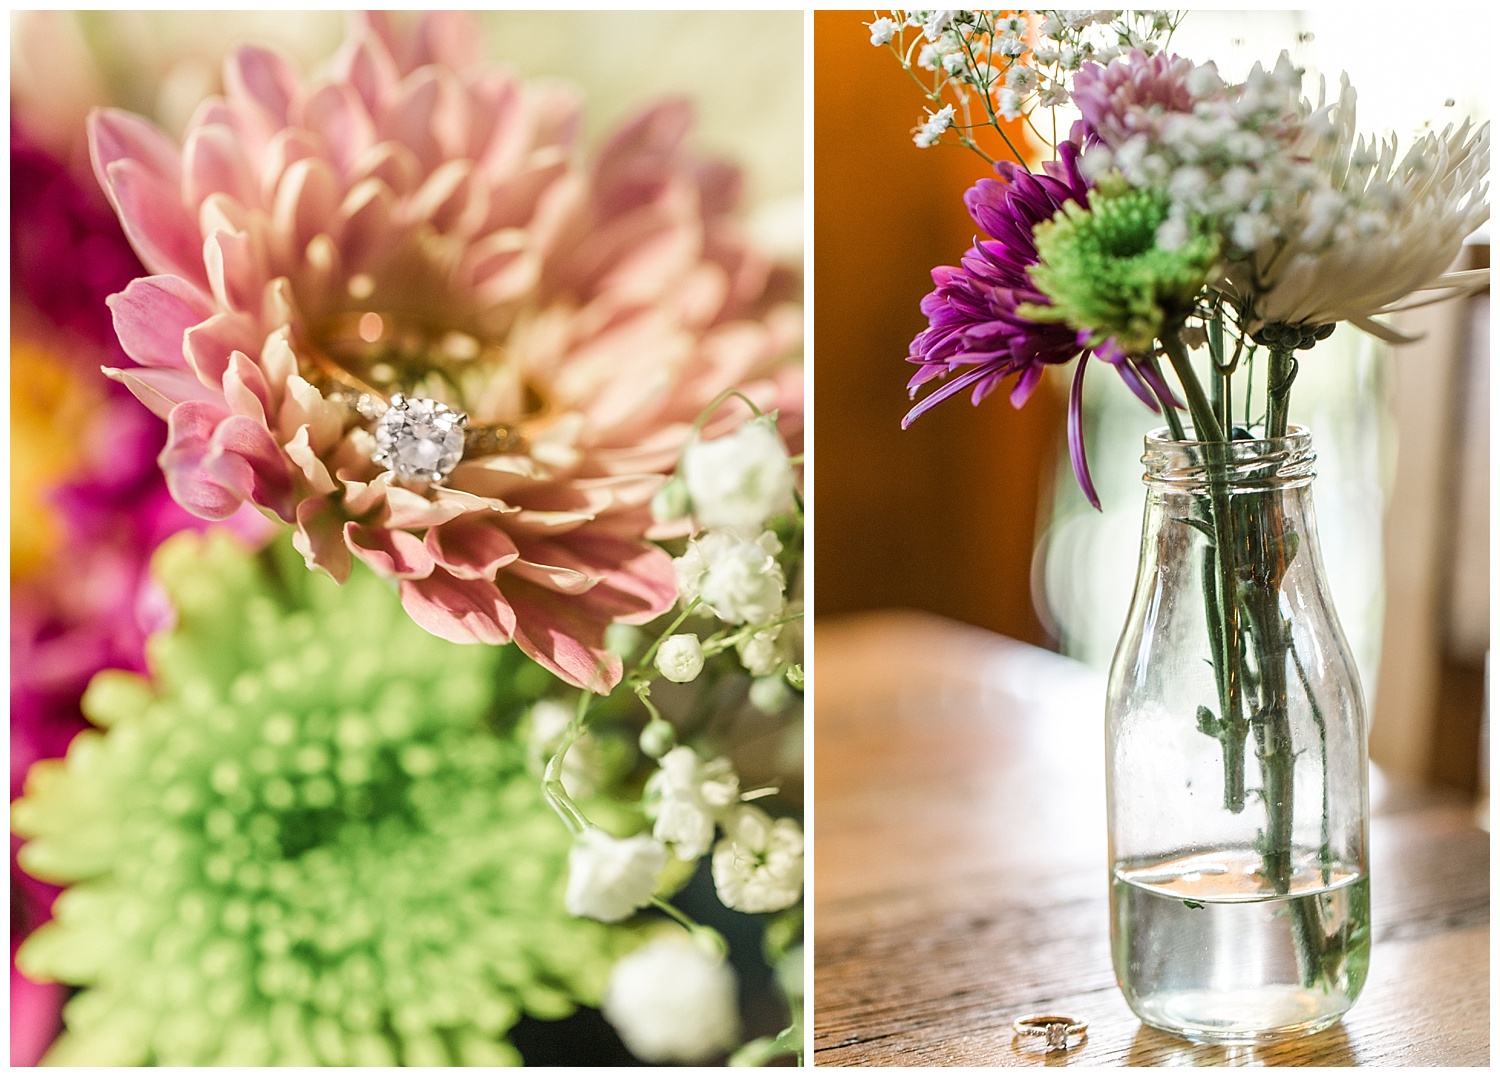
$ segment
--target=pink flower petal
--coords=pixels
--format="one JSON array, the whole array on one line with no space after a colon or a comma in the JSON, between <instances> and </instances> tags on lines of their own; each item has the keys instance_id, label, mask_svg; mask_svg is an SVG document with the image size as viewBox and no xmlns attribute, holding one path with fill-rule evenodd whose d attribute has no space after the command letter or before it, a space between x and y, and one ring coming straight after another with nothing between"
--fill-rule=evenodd
<instances>
[{"instance_id":1,"label":"pink flower petal","mask_svg":"<svg viewBox=\"0 0 1500 1077\"><path fill-rule=\"evenodd\" d=\"M434 114L439 106L439 98L442 93L441 79L436 69L418 69L403 81L377 121L378 136L382 140L396 143L408 149L420 164L423 174L429 174L442 162L444 154L435 132Z\"/></svg>"},{"instance_id":2,"label":"pink flower petal","mask_svg":"<svg viewBox=\"0 0 1500 1077\"><path fill-rule=\"evenodd\" d=\"M288 169L277 189L272 216L272 232L284 246L282 257L289 260L299 255L317 235L330 232L334 225L340 199L339 181L327 163L317 159L307 159L296 162Z\"/></svg>"},{"instance_id":3,"label":"pink flower petal","mask_svg":"<svg viewBox=\"0 0 1500 1077\"><path fill-rule=\"evenodd\" d=\"M474 110L474 124L471 130L469 158L477 162L480 169L486 176L497 180L515 173L529 147L531 124L523 107L522 92L513 76L504 71L489 72L471 84L471 90L482 105Z\"/></svg>"},{"instance_id":4,"label":"pink flower petal","mask_svg":"<svg viewBox=\"0 0 1500 1077\"><path fill-rule=\"evenodd\" d=\"M494 583L482 580L460 580L441 569L436 569L430 576L417 580L404 580L400 585L402 604L415 623L432 634L455 643L477 643L493 645L509 643L516 628L516 614Z\"/></svg>"},{"instance_id":5,"label":"pink flower petal","mask_svg":"<svg viewBox=\"0 0 1500 1077\"><path fill-rule=\"evenodd\" d=\"M456 70L462 70L480 61L481 30L470 13L458 11L427 11L422 13L414 35L419 47L412 59L414 64L440 64Z\"/></svg>"},{"instance_id":6,"label":"pink flower petal","mask_svg":"<svg viewBox=\"0 0 1500 1077\"><path fill-rule=\"evenodd\" d=\"M116 109L95 109L88 115L87 126L91 158L96 178L118 212L120 208L115 199L108 176L108 167L118 161L133 160L168 187L176 188L181 182L181 160L178 147L168 135L142 117Z\"/></svg>"},{"instance_id":7,"label":"pink flower petal","mask_svg":"<svg viewBox=\"0 0 1500 1077\"><path fill-rule=\"evenodd\" d=\"M253 171L245 156L244 145L230 126L216 124L197 127L189 132L183 150L184 193L189 205L197 205L216 192L227 195L246 207L255 207L259 199L258 185Z\"/></svg>"},{"instance_id":8,"label":"pink flower petal","mask_svg":"<svg viewBox=\"0 0 1500 1077\"><path fill-rule=\"evenodd\" d=\"M206 284L200 236L195 220L184 206L177 186L162 180L144 165L132 159L120 159L104 168L106 189L115 205L127 236L146 267L154 273L176 275L196 284Z\"/></svg>"},{"instance_id":9,"label":"pink flower petal","mask_svg":"<svg viewBox=\"0 0 1500 1077\"><path fill-rule=\"evenodd\" d=\"M377 36L357 35L342 50L334 65L335 72L345 78L358 94L366 108L372 115L378 111L399 80L400 74L388 49Z\"/></svg>"},{"instance_id":10,"label":"pink flower petal","mask_svg":"<svg viewBox=\"0 0 1500 1077\"><path fill-rule=\"evenodd\" d=\"M203 459L202 467L227 488L260 506L271 510L288 523L295 520L295 499L288 461L263 424L238 414L222 420L214 430L210 442L210 452Z\"/></svg>"},{"instance_id":11,"label":"pink flower petal","mask_svg":"<svg viewBox=\"0 0 1500 1077\"><path fill-rule=\"evenodd\" d=\"M502 528L504 523L490 514L471 514L427 530L425 543L433 558L456 578L493 580L499 568L511 564L519 556L515 544Z\"/></svg>"},{"instance_id":12,"label":"pink flower petal","mask_svg":"<svg viewBox=\"0 0 1500 1077\"><path fill-rule=\"evenodd\" d=\"M319 158L320 149L316 135L296 128L287 128L276 132L261 155L259 180L260 204L267 207L273 204L276 191L283 175L296 161Z\"/></svg>"},{"instance_id":13,"label":"pink flower petal","mask_svg":"<svg viewBox=\"0 0 1500 1077\"><path fill-rule=\"evenodd\" d=\"M523 560L506 567L507 577L518 574L537 584L578 597L578 604L607 621L620 620L629 623L645 623L671 608L677 597L677 584L672 559L654 545L592 527L578 530L556 540L526 539L518 543ZM579 575L595 581L592 587L578 591L570 589L571 579ZM548 580L539 569L550 569L554 579Z\"/></svg>"},{"instance_id":14,"label":"pink flower petal","mask_svg":"<svg viewBox=\"0 0 1500 1077\"><path fill-rule=\"evenodd\" d=\"M166 419L177 405L188 402L198 402L210 404L224 414L225 408L222 392L206 387L193 375L183 371L155 368L125 369L101 368L106 376L123 385L157 416Z\"/></svg>"},{"instance_id":15,"label":"pink flower petal","mask_svg":"<svg viewBox=\"0 0 1500 1077\"><path fill-rule=\"evenodd\" d=\"M389 484L390 472L381 472L371 481L363 482L342 471L338 471L335 476L344 484L344 507L348 518L361 519L369 515L383 505L389 492L393 489Z\"/></svg>"},{"instance_id":16,"label":"pink flower petal","mask_svg":"<svg viewBox=\"0 0 1500 1077\"><path fill-rule=\"evenodd\" d=\"M299 375L293 374L285 382L285 391L279 412L277 427L284 437L291 431L303 437L312 453L324 453L338 441L343 429L343 421L339 408L327 402L320 392Z\"/></svg>"},{"instance_id":17,"label":"pink flower petal","mask_svg":"<svg viewBox=\"0 0 1500 1077\"><path fill-rule=\"evenodd\" d=\"M168 441L158 459L173 498L191 513L205 519L224 520L235 514L244 500L243 495L231 490L203 467L210 450L210 440L224 413L222 408L200 402L186 402L175 407L168 417Z\"/></svg>"},{"instance_id":18,"label":"pink flower petal","mask_svg":"<svg viewBox=\"0 0 1500 1077\"><path fill-rule=\"evenodd\" d=\"M301 109L302 125L320 136L329 157L345 177L350 175L357 160L375 141L375 127L369 111L354 88L346 83L325 83L316 89L303 104Z\"/></svg>"},{"instance_id":19,"label":"pink flower petal","mask_svg":"<svg viewBox=\"0 0 1500 1077\"><path fill-rule=\"evenodd\" d=\"M180 369L188 369L184 355L184 334L191 328L209 317L212 312L208 299L198 287L179 277L163 275L135 279L121 292L109 297L107 301L112 313L115 331L127 356L144 366Z\"/></svg>"},{"instance_id":20,"label":"pink flower petal","mask_svg":"<svg viewBox=\"0 0 1500 1077\"><path fill-rule=\"evenodd\" d=\"M383 179L373 178L361 181L346 197L338 213L343 223L341 253L347 272L375 273L394 253L402 228L395 223L396 195Z\"/></svg>"},{"instance_id":21,"label":"pink flower petal","mask_svg":"<svg viewBox=\"0 0 1500 1077\"><path fill-rule=\"evenodd\" d=\"M645 204L655 198L662 184L675 176L673 166L692 122L692 105L686 98L672 98L642 113L611 137L602 149L595 165L595 202L598 212L605 218L614 217Z\"/></svg>"},{"instance_id":22,"label":"pink flower petal","mask_svg":"<svg viewBox=\"0 0 1500 1077\"><path fill-rule=\"evenodd\" d=\"M260 284L266 279L266 275L256 256L250 235L245 233L228 233L215 231L204 241L202 258L212 293L221 307L238 312L252 313L258 310L261 299Z\"/></svg>"},{"instance_id":23,"label":"pink flower petal","mask_svg":"<svg viewBox=\"0 0 1500 1077\"><path fill-rule=\"evenodd\" d=\"M297 358L291 347L289 322L292 315L288 312L278 318L282 327L268 334L261 349L259 364L271 386L285 388L293 377L297 377L299 368ZM285 298L282 293L287 281L280 277L267 288L266 305L268 310L278 307ZM269 316L268 319L273 325L278 323Z\"/></svg>"},{"instance_id":24,"label":"pink flower petal","mask_svg":"<svg viewBox=\"0 0 1500 1077\"><path fill-rule=\"evenodd\" d=\"M225 62L225 85L230 105L247 107L261 114L270 130L287 127L290 103L297 90L298 78L286 60L279 54L269 49L255 46L244 46L235 50Z\"/></svg>"},{"instance_id":25,"label":"pink flower petal","mask_svg":"<svg viewBox=\"0 0 1500 1077\"><path fill-rule=\"evenodd\" d=\"M434 172L408 203L408 212L413 222L427 221L441 234L467 239L476 233L483 225L488 212L489 191L475 179L472 165L466 161L448 161Z\"/></svg>"},{"instance_id":26,"label":"pink flower petal","mask_svg":"<svg viewBox=\"0 0 1500 1077\"><path fill-rule=\"evenodd\" d=\"M430 499L397 485L390 485L386 488L385 497L387 511L384 521L385 526L398 529L419 529L443 524L471 510L473 506L454 499Z\"/></svg>"},{"instance_id":27,"label":"pink flower petal","mask_svg":"<svg viewBox=\"0 0 1500 1077\"><path fill-rule=\"evenodd\" d=\"M324 572L340 584L346 582L352 567L352 556L344 538L342 513L326 498L306 499L297 506L296 529L293 538L294 548L302 555L309 568Z\"/></svg>"},{"instance_id":28,"label":"pink flower petal","mask_svg":"<svg viewBox=\"0 0 1500 1077\"><path fill-rule=\"evenodd\" d=\"M574 603L560 603L552 593L508 576L503 580L504 596L514 608L515 621L514 640L525 654L569 683L599 694L607 694L619 683L623 670L621 659L604 648L604 624Z\"/></svg>"},{"instance_id":29,"label":"pink flower petal","mask_svg":"<svg viewBox=\"0 0 1500 1077\"><path fill-rule=\"evenodd\" d=\"M232 355L235 351L254 352L258 335L253 320L241 313L220 312L185 331L182 346L191 368L203 384L217 387L221 385Z\"/></svg>"},{"instance_id":30,"label":"pink flower petal","mask_svg":"<svg viewBox=\"0 0 1500 1077\"><path fill-rule=\"evenodd\" d=\"M398 579L421 579L433 574L436 562L421 539L406 531L367 527L350 521L342 531L350 550L382 577Z\"/></svg>"},{"instance_id":31,"label":"pink flower petal","mask_svg":"<svg viewBox=\"0 0 1500 1077\"><path fill-rule=\"evenodd\" d=\"M236 351L231 354L229 366L224 377L224 391L225 399L232 413L245 416L264 426L268 426L267 415L272 412L271 394L260 368L251 362L244 353Z\"/></svg>"},{"instance_id":32,"label":"pink flower petal","mask_svg":"<svg viewBox=\"0 0 1500 1077\"><path fill-rule=\"evenodd\" d=\"M555 593L570 596L580 595L599 583L602 577L592 576L583 571L542 563L521 557L507 566L507 574L535 584Z\"/></svg>"},{"instance_id":33,"label":"pink flower petal","mask_svg":"<svg viewBox=\"0 0 1500 1077\"><path fill-rule=\"evenodd\" d=\"M310 443L310 427L304 424L297 429L295 435L284 446L287 455L302 472L308 486L315 494L326 495L337 489L337 485L329 474L326 466L313 450Z\"/></svg>"}]
</instances>

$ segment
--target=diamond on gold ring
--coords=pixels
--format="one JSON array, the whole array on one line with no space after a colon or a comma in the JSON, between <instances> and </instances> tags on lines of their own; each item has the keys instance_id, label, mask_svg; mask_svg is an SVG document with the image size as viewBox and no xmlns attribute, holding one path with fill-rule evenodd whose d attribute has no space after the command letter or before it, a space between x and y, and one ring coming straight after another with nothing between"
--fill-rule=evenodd
<instances>
[{"instance_id":1,"label":"diamond on gold ring","mask_svg":"<svg viewBox=\"0 0 1500 1077\"><path fill-rule=\"evenodd\" d=\"M407 398L398 393L392 396L389 406L377 421L374 433L376 446L371 458L375 463L383 465L399 479L439 483L449 475L463 457L468 416L441 403L427 398Z\"/></svg>"},{"instance_id":2,"label":"diamond on gold ring","mask_svg":"<svg viewBox=\"0 0 1500 1077\"><path fill-rule=\"evenodd\" d=\"M1015 1037L1044 1039L1048 1050L1069 1050L1070 1038L1076 1036L1080 1044L1087 1036L1087 1022L1077 1017L1058 1014L1030 1014L1014 1019L1013 1026Z\"/></svg>"}]
</instances>

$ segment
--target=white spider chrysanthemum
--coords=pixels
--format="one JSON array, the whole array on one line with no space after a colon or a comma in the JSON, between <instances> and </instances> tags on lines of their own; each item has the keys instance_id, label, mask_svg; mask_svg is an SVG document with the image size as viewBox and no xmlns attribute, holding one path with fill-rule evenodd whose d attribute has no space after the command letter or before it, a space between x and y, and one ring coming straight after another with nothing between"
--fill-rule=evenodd
<instances>
[{"instance_id":1,"label":"white spider chrysanthemum","mask_svg":"<svg viewBox=\"0 0 1500 1077\"><path fill-rule=\"evenodd\" d=\"M1415 292L1441 290L1444 296L1471 289L1487 279L1488 270L1447 274L1466 237L1488 217L1489 124L1474 127L1470 121L1421 138L1401 157L1394 138L1376 143L1355 135L1355 93L1344 78L1338 108L1332 112L1333 130L1312 147L1313 162L1328 181L1300 197L1291 216L1279 220L1279 236L1262 241L1250 261L1230 269L1229 284L1234 291L1254 298L1252 330L1268 324L1318 326L1346 320L1385 340L1408 339L1373 318L1402 308L1400 303Z\"/></svg>"}]
</instances>

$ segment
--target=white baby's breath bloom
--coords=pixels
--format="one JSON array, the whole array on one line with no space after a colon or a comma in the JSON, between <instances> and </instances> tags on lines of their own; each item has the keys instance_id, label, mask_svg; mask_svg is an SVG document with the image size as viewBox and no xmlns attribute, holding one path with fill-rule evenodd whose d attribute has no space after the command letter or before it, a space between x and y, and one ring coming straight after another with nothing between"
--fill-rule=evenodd
<instances>
[{"instance_id":1,"label":"white baby's breath bloom","mask_svg":"<svg viewBox=\"0 0 1500 1077\"><path fill-rule=\"evenodd\" d=\"M1045 108L1053 108L1067 104L1070 99L1070 94L1062 82L1058 81L1049 81L1044 83L1038 98L1039 104Z\"/></svg>"},{"instance_id":2,"label":"white baby's breath bloom","mask_svg":"<svg viewBox=\"0 0 1500 1077\"><path fill-rule=\"evenodd\" d=\"M1045 66L1049 66L1057 63L1060 57L1060 53L1058 49L1047 47L1035 49L1034 54L1037 62Z\"/></svg>"},{"instance_id":3,"label":"white baby's breath bloom","mask_svg":"<svg viewBox=\"0 0 1500 1077\"><path fill-rule=\"evenodd\" d=\"M1190 94L1196 99L1205 99L1221 91L1224 85L1214 61L1208 61L1193 68L1186 78L1186 86Z\"/></svg>"},{"instance_id":4,"label":"white baby's breath bloom","mask_svg":"<svg viewBox=\"0 0 1500 1077\"><path fill-rule=\"evenodd\" d=\"M953 20L954 12L949 10L931 12L923 24L923 35L928 42L937 42L942 35L947 31Z\"/></svg>"},{"instance_id":5,"label":"white baby's breath bloom","mask_svg":"<svg viewBox=\"0 0 1500 1077\"><path fill-rule=\"evenodd\" d=\"M600 1008L634 1056L648 1063L704 1063L736 1046L740 1036L735 974L724 959L711 957L678 932L647 943L615 964Z\"/></svg>"},{"instance_id":6,"label":"white baby's breath bloom","mask_svg":"<svg viewBox=\"0 0 1500 1077\"><path fill-rule=\"evenodd\" d=\"M1037 79L1037 71L1029 65L1021 64L1016 64L1009 69L1006 76L1006 86L1024 96L1036 89Z\"/></svg>"},{"instance_id":7,"label":"white baby's breath bloom","mask_svg":"<svg viewBox=\"0 0 1500 1077\"><path fill-rule=\"evenodd\" d=\"M1028 29L1028 19L1022 14L1012 14L997 21L994 29L1003 33L1019 36L1024 36Z\"/></svg>"},{"instance_id":8,"label":"white baby's breath bloom","mask_svg":"<svg viewBox=\"0 0 1500 1077\"><path fill-rule=\"evenodd\" d=\"M651 719L643 729L638 740L639 746L643 754L652 759L659 759L674 747L676 738L675 727L663 719Z\"/></svg>"},{"instance_id":9,"label":"white baby's breath bloom","mask_svg":"<svg viewBox=\"0 0 1500 1077\"><path fill-rule=\"evenodd\" d=\"M596 828L590 828L577 837L569 856L569 875L564 904L570 914L612 923L622 920L649 903L654 892L657 874L665 867L668 857L666 848L652 837L641 835L620 839Z\"/></svg>"},{"instance_id":10,"label":"white baby's breath bloom","mask_svg":"<svg viewBox=\"0 0 1500 1077\"><path fill-rule=\"evenodd\" d=\"M983 89L987 90L1002 81L1002 73L993 66L985 62L981 62L975 66L967 77L967 81Z\"/></svg>"},{"instance_id":11,"label":"white baby's breath bloom","mask_svg":"<svg viewBox=\"0 0 1500 1077\"><path fill-rule=\"evenodd\" d=\"M679 860L694 860L706 853L712 844L716 820L739 799L739 782L728 759L719 758L704 764L691 748L684 745L672 749L660 759L658 770L647 780L644 803L647 815L654 819L653 836L670 846Z\"/></svg>"},{"instance_id":12,"label":"white baby's breath bloom","mask_svg":"<svg viewBox=\"0 0 1500 1077\"><path fill-rule=\"evenodd\" d=\"M1042 37L1056 39L1066 29L1065 25L1058 12L1047 12L1039 28L1039 32Z\"/></svg>"},{"instance_id":13,"label":"white baby's breath bloom","mask_svg":"<svg viewBox=\"0 0 1500 1077\"><path fill-rule=\"evenodd\" d=\"M1180 250L1187 242L1190 236L1188 223L1182 214L1172 212L1157 228L1155 238L1157 247L1166 251Z\"/></svg>"},{"instance_id":14,"label":"white baby's breath bloom","mask_svg":"<svg viewBox=\"0 0 1500 1077\"><path fill-rule=\"evenodd\" d=\"M800 826L791 818L773 819L753 805L740 805L723 820L725 834L713 849L712 872L718 897L727 907L746 912L770 912L789 907L800 898L803 881L803 836Z\"/></svg>"},{"instance_id":15,"label":"white baby's breath bloom","mask_svg":"<svg viewBox=\"0 0 1500 1077\"><path fill-rule=\"evenodd\" d=\"M777 430L768 421L745 422L735 433L707 442L694 442L684 453L681 473L691 498L693 513L701 527L733 527L758 530L767 519L794 507L795 479L784 442ZM946 121L951 122L953 110L945 107Z\"/></svg>"},{"instance_id":16,"label":"white baby's breath bloom","mask_svg":"<svg viewBox=\"0 0 1500 1077\"><path fill-rule=\"evenodd\" d=\"M704 654L698 637L690 632L670 636L663 640L658 648L655 661L657 669L666 679L675 683L687 683L697 678L704 666Z\"/></svg>"},{"instance_id":17,"label":"white baby's breath bloom","mask_svg":"<svg viewBox=\"0 0 1500 1077\"><path fill-rule=\"evenodd\" d=\"M914 136L914 141L920 148L926 148L936 143L944 132L950 127L955 115L955 107L948 104L935 113L929 112L929 117L918 132Z\"/></svg>"},{"instance_id":18,"label":"white baby's breath bloom","mask_svg":"<svg viewBox=\"0 0 1500 1077\"><path fill-rule=\"evenodd\" d=\"M1081 66L1083 59L1078 49L1070 45L1060 47L1058 54L1058 62L1064 70L1075 70Z\"/></svg>"},{"instance_id":19,"label":"white baby's breath bloom","mask_svg":"<svg viewBox=\"0 0 1500 1077\"><path fill-rule=\"evenodd\" d=\"M870 31L870 43L874 46L880 46L888 44L894 37L897 27L894 21L889 18L882 17L875 20L867 25Z\"/></svg>"},{"instance_id":20,"label":"white baby's breath bloom","mask_svg":"<svg viewBox=\"0 0 1500 1077\"><path fill-rule=\"evenodd\" d=\"M737 652L746 671L755 677L765 677L777 672L786 659L785 650L781 642L782 626L778 626L756 632L737 644Z\"/></svg>"},{"instance_id":21,"label":"white baby's breath bloom","mask_svg":"<svg viewBox=\"0 0 1500 1077\"><path fill-rule=\"evenodd\" d=\"M529 728L527 742L528 765L535 775L542 775L548 762L559 746L573 715L573 708L555 700L545 699L537 702L528 713ZM561 778L565 790L570 797L582 799L592 796L603 781L605 769L604 759L598 741L586 733L571 745L563 763Z\"/></svg>"},{"instance_id":22,"label":"white baby's breath bloom","mask_svg":"<svg viewBox=\"0 0 1500 1077\"><path fill-rule=\"evenodd\" d=\"M1231 242L1242 251L1253 252L1273 237L1273 230L1269 218L1263 214L1255 213L1242 213L1232 219L1230 235Z\"/></svg>"},{"instance_id":23,"label":"white baby's breath bloom","mask_svg":"<svg viewBox=\"0 0 1500 1077\"><path fill-rule=\"evenodd\" d=\"M672 476L654 495L651 502L652 517L659 522L671 522L683 519L691 512L691 501L686 484L680 476Z\"/></svg>"},{"instance_id":24,"label":"white baby's breath bloom","mask_svg":"<svg viewBox=\"0 0 1500 1077\"><path fill-rule=\"evenodd\" d=\"M778 714L785 709L791 699L791 691L785 680L778 676L763 676L752 681L748 694L749 703L764 714L773 715Z\"/></svg>"},{"instance_id":25,"label":"white baby's breath bloom","mask_svg":"<svg viewBox=\"0 0 1500 1077\"><path fill-rule=\"evenodd\" d=\"M785 577L775 555L781 551L780 541L768 530L751 542L732 529L714 529L706 532L690 541L684 554L675 561L680 593L684 602L700 600L702 605L729 624L766 624L776 619L785 607Z\"/></svg>"},{"instance_id":26,"label":"white baby's breath bloom","mask_svg":"<svg viewBox=\"0 0 1500 1077\"><path fill-rule=\"evenodd\" d=\"M1014 121L1022 115L1022 102L1021 95L1013 89L1002 89L996 95L996 107L1004 119Z\"/></svg>"},{"instance_id":27,"label":"white baby's breath bloom","mask_svg":"<svg viewBox=\"0 0 1500 1077\"><path fill-rule=\"evenodd\" d=\"M1027 50L1026 42L1021 38L1010 34L1006 34L994 39L993 46L993 51L1004 57L1014 58L1024 55Z\"/></svg>"}]
</instances>

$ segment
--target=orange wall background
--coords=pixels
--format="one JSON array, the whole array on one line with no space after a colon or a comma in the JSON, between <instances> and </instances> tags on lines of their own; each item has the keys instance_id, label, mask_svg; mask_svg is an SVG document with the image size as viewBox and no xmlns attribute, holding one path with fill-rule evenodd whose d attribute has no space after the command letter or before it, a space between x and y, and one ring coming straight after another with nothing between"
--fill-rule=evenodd
<instances>
[{"instance_id":1,"label":"orange wall background","mask_svg":"<svg viewBox=\"0 0 1500 1077\"><path fill-rule=\"evenodd\" d=\"M1021 412L1009 406L1007 382L976 409L963 397L948 401L903 432L898 425L909 405L904 384L916 368L905 361L908 343L926 324L918 303L931 288L930 268L958 262L977 231L962 202L963 192L989 168L976 154L946 145L919 151L910 140L927 101L886 48L869 45L868 12L820 11L815 15L815 180L813 388L815 412L815 609L820 616L896 605L926 609L1029 641L1047 643L1030 596L1030 568L1039 512L1060 451L1065 400L1046 382Z\"/></svg>"}]
</instances>

